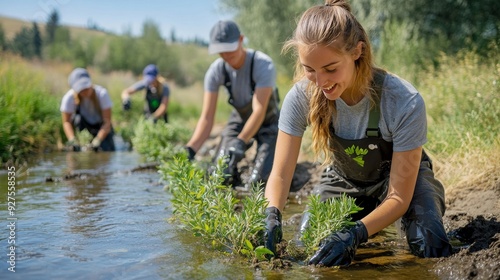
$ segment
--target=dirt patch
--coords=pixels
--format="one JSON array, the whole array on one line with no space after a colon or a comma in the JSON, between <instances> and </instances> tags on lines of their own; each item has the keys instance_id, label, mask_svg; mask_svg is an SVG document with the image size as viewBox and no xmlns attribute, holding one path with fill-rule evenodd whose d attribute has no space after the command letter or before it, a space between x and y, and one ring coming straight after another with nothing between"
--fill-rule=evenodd
<instances>
[{"instance_id":1,"label":"dirt patch","mask_svg":"<svg viewBox=\"0 0 500 280\"><path fill-rule=\"evenodd\" d=\"M455 186L446 192L446 201L447 209L443 221L456 252L452 256L438 259L433 270L440 279L500 279L500 176L496 174L489 174L494 177L493 182L489 180L487 184L480 182L471 182L467 185ZM294 200L300 200L309 196L314 185L319 182L319 177L321 173L321 165L305 160L298 163L292 184L289 199ZM206 151L214 150L219 139L213 136L205 145ZM251 149L240 166L246 166L253 157L254 153ZM243 179L248 168L242 167Z\"/></svg>"}]
</instances>

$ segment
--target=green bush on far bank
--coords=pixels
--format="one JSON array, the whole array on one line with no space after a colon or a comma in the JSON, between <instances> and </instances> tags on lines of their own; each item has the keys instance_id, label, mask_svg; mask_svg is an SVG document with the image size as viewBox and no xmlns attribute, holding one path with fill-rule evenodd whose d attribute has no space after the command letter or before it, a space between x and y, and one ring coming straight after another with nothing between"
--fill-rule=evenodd
<instances>
[{"instance_id":1,"label":"green bush on far bank","mask_svg":"<svg viewBox=\"0 0 500 280\"><path fill-rule=\"evenodd\" d=\"M2 63L0 65L0 156L2 164L9 163L21 163L27 161L27 156L54 147L60 135L60 125L59 100L54 96L49 93L40 75L31 70L29 65L20 59L10 57L3 55Z\"/></svg>"}]
</instances>

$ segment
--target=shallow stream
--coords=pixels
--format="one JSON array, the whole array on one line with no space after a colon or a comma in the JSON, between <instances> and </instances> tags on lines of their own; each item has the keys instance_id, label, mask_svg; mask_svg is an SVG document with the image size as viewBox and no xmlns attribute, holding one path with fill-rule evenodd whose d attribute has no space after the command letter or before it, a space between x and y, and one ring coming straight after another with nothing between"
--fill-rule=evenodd
<instances>
[{"instance_id":1,"label":"shallow stream","mask_svg":"<svg viewBox=\"0 0 500 280\"><path fill-rule=\"evenodd\" d=\"M374 238L373 246L358 249L356 260L348 269L314 268L295 263L289 270L262 271L256 270L244 259L229 257L214 251L202 244L201 240L168 221L172 214L169 193L164 190L159 174L152 170L133 171L144 162L136 152L120 152L110 153L95 153L91 152L46 154L27 167L16 170L15 183L15 195L6 193L9 182L13 180L5 168L0 171L0 208L2 228L0 232L0 279L223 279L438 279L432 271L435 260L417 258L408 253L405 242L392 226ZM304 204L290 203L284 214L284 220L303 210ZM285 228L285 239L293 236L295 228L291 226ZM8 197L15 199L15 208L8 209ZM12 250L15 254L15 272L8 271L12 266ZM15 230L8 227L15 223Z\"/></svg>"}]
</instances>

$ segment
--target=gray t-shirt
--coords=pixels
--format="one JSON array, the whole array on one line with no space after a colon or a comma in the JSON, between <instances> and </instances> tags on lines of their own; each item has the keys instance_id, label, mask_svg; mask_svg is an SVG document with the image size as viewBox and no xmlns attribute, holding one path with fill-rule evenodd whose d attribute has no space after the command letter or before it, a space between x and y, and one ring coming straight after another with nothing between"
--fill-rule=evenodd
<instances>
[{"instance_id":1,"label":"gray t-shirt","mask_svg":"<svg viewBox=\"0 0 500 280\"><path fill-rule=\"evenodd\" d=\"M87 98L81 100L80 109L80 114L91 124L96 124L102 122L101 112L98 112L93 103L91 99ZM76 112L76 106L74 98L74 92L71 88L63 97L61 102L60 111L63 112L73 114ZM112 107L112 102L110 97L107 91L104 87L97 85L93 85L101 108L101 110L108 109Z\"/></svg>"},{"instance_id":2,"label":"gray t-shirt","mask_svg":"<svg viewBox=\"0 0 500 280\"><path fill-rule=\"evenodd\" d=\"M248 104L252 101L251 80L250 72L252 55L253 50L247 49L244 65L239 69L234 69L227 63L225 63L226 70L230 78L234 102L234 106L239 108ZM253 68L253 79L255 83L255 88L259 88L268 87L275 88L276 84L276 74L274 65L272 59L267 55L259 51L255 53ZM210 66L205 75L204 84L205 91L216 93L218 93L220 86L224 85L225 80L225 76L222 70L222 65L225 61L221 58L217 58Z\"/></svg>"},{"instance_id":3,"label":"gray t-shirt","mask_svg":"<svg viewBox=\"0 0 500 280\"><path fill-rule=\"evenodd\" d=\"M379 126L383 139L393 143L393 151L398 152L411 150L423 145L427 142L427 124L424 100L417 90L408 82L388 72L384 82L380 104L381 113L379 122ZM308 125L309 101L305 91L308 81L302 81L295 84L284 98L279 121L279 130L291 135L302 137ZM370 102L368 98L364 98L358 103L352 106L348 105L340 98L335 101L337 110L336 117L332 116L336 135L342 138L352 140L366 138L365 133L368 125Z\"/></svg>"}]
</instances>

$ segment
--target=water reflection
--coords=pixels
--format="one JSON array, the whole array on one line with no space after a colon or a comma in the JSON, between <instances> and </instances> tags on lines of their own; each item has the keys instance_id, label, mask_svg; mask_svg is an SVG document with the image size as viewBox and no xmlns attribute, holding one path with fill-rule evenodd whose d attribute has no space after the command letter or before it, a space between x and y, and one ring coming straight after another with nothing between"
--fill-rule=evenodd
<instances>
[{"instance_id":1,"label":"water reflection","mask_svg":"<svg viewBox=\"0 0 500 280\"><path fill-rule=\"evenodd\" d=\"M68 188L68 193L65 197L67 201L67 224L71 232L75 233L79 233L88 238L92 238L100 234L106 230L98 225L104 218L105 214L102 210L106 205L107 199L101 194L109 190L107 182L106 174L103 169L109 164L111 153L66 153L66 172L76 176L71 179L65 181Z\"/></svg>"}]
</instances>

